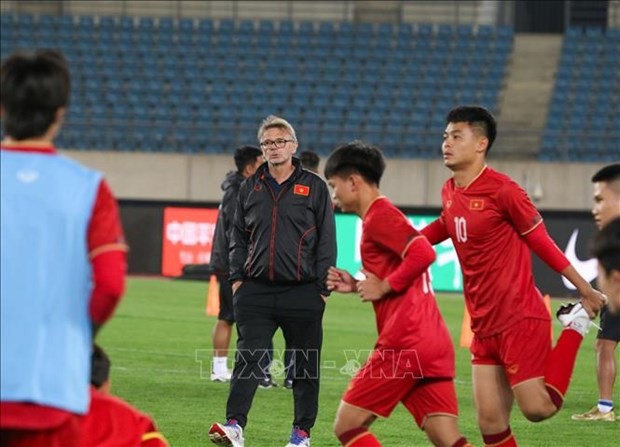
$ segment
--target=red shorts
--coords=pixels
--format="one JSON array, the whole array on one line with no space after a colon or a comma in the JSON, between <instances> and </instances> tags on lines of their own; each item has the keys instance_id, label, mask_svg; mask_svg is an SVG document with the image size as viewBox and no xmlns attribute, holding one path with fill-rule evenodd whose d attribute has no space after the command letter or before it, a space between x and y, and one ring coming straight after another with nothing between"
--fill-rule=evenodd
<instances>
[{"instance_id":1,"label":"red shorts","mask_svg":"<svg viewBox=\"0 0 620 447\"><path fill-rule=\"evenodd\" d=\"M538 377L544 377L545 364L552 347L552 342L550 334L550 320L526 318L512 326L503 332L492 336L481 338L474 336L471 346L472 360L472 365L493 365L502 367L512 388L521 382Z\"/></svg>"},{"instance_id":2,"label":"red shorts","mask_svg":"<svg viewBox=\"0 0 620 447\"><path fill-rule=\"evenodd\" d=\"M423 429L427 416L440 414L458 417L458 405L454 383L452 377L438 378L424 378L412 371L407 362L400 362L392 356L374 351L366 363L352 379L342 399L346 403L352 406L360 408L381 417L387 418L400 401L414 417L418 426Z\"/></svg>"},{"instance_id":3,"label":"red shorts","mask_svg":"<svg viewBox=\"0 0 620 447\"><path fill-rule=\"evenodd\" d=\"M1 447L56 447L79 446L81 435L81 417L77 415L70 415L62 425L53 428L36 430L34 429L0 429Z\"/></svg>"}]
</instances>

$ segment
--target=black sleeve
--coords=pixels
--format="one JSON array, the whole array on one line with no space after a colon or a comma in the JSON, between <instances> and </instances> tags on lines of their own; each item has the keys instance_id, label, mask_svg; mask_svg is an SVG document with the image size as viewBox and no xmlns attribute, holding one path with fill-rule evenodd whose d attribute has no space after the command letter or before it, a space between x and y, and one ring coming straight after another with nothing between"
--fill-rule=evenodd
<instances>
[{"instance_id":1,"label":"black sleeve","mask_svg":"<svg viewBox=\"0 0 620 447\"><path fill-rule=\"evenodd\" d=\"M230 263L229 270L229 281L232 282L244 279L243 269L248 253L247 247L248 245L248 236L245 227L245 217L244 204L248 189L246 187L249 182L244 182L241 186L237 195L237 200L232 202L235 210L230 231L229 259Z\"/></svg>"},{"instance_id":2,"label":"black sleeve","mask_svg":"<svg viewBox=\"0 0 620 447\"><path fill-rule=\"evenodd\" d=\"M220 212L222 215L223 223L226 234L226 240L230 242L231 236L233 223L239 191L239 186L231 186L225 193L222 199L221 208Z\"/></svg>"},{"instance_id":3,"label":"black sleeve","mask_svg":"<svg viewBox=\"0 0 620 447\"><path fill-rule=\"evenodd\" d=\"M319 240L317 248L316 270L318 279L317 285L322 295L327 296L331 293L327 288L326 281L329 267L336 265L337 246L336 241L336 228L333 207L327 186L322 180L316 184L319 191L316 198L315 209L315 216Z\"/></svg>"}]
</instances>

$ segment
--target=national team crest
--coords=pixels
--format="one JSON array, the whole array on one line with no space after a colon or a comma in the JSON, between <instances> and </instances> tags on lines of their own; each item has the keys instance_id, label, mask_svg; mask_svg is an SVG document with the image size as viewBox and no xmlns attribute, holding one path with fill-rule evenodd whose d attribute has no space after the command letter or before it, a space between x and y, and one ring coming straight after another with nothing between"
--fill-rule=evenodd
<instances>
[{"instance_id":1,"label":"national team crest","mask_svg":"<svg viewBox=\"0 0 620 447\"><path fill-rule=\"evenodd\" d=\"M469 205L469 209L475 211L479 211L483 209L484 207L484 200L482 199L471 199Z\"/></svg>"},{"instance_id":2,"label":"national team crest","mask_svg":"<svg viewBox=\"0 0 620 447\"><path fill-rule=\"evenodd\" d=\"M310 191L310 187L303 185L299 184L295 184L294 186L293 193L297 195L308 196L309 196Z\"/></svg>"}]
</instances>

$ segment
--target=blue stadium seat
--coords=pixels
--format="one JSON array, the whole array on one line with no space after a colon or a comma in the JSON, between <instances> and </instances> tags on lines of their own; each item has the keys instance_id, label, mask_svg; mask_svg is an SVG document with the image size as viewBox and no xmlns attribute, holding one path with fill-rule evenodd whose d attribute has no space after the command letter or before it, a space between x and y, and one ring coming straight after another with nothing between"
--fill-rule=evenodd
<instances>
[{"instance_id":1,"label":"blue stadium seat","mask_svg":"<svg viewBox=\"0 0 620 447\"><path fill-rule=\"evenodd\" d=\"M254 22L251 20L243 20L239 23L238 27L238 31L243 34L247 34L249 35L253 34L254 30Z\"/></svg>"},{"instance_id":2,"label":"blue stadium seat","mask_svg":"<svg viewBox=\"0 0 620 447\"><path fill-rule=\"evenodd\" d=\"M370 37L373 33L373 26L371 23L363 22L361 23L357 23L354 27L354 33L359 36Z\"/></svg>"},{"instance_id":3,"label":"blue stadium seat","mask_svg":"<svg viewBox=\"0 0 620 447\"><path fill-rule=\"evenodd\" d=\"M273 34L275 29L273 21L269 20L261 20L259 23L258 28L258 32L261 34Z\"/></svg>"},{"instance_id":4,"label":"blue stadium seat","mask_svg":"<svg viewBox=\"0 0 620 447\"><path fill-rule=\"evenodd\" d=\"M286 37L290 36L295 33L294 32L294 26L292 21L288 20L281 20L278 24L278 34L281 36Z\"/></svg>"},{"instance_id":5,"label":"blue stadium seat","mask_svg":"<svg viewBox=\"0 0 620 447\"><path fill-rule=\"evenodd\" d=\"M332 38L335 31L333 22L329 21L323 21L319 23L318 32L319 35L326 36Z\"/></svg>"},{"instance_id":6,"label":"blue stadium seat","mask_svg":"<svg viewBox=\"0 0 620 447\"><path fill-rule=\"evenodd\" d=\"M219 33L222 34L232 34L235 30L235 23L233 19L228 19L224 18L226 19L219 19L217 28Z\"/></svg>"},{"instance_id":7,"label":"blue stadium seat","mask_svg":"<svg viewBox=\"0 0 620 447\"><path fill-rule=\"evenodd\" d=\"M4 13L0 15L0 26L3 27L10 27L14 24L13 15L9 13ZM42 17L47 17L49 18L51 16L44 16Z\"/></svg>"},{"instance_id":8,"label":"blue stadium seat","mask_svg":"<svg viewBox=\"0 0 620 447\"><path fill-rule=\"evenodd\" d=\"M213 20L205 18L201 18L198 22L198 29L197 31L199 35L208 34L206 35L211 35L214 31L215 26ZM189 31L189 32L193 31L193 24L192 27ZM183 26L188 26L188 23ZM181 21L180 24L182 23Z\"/></svg>"},{"instance_id":9,"label":"blue stadium seat","mask_svg":"<svg viewBox=\"0 0 620 447\"><path fill-rule=\"evenodd\" d=\"M183 35L184 34L189 34L193 33L194 29L194 20L189 18L180 18L177 23L178 29L178 33L179 37Z\"/></svg>"},{"instance_id":10,"label":"blue stadium seat","mask_svg":"<svg viewBox=\"0 0 620 447\"><path fill-rule=\"evenodd\" d=\"M340 22L338 25L338 34L341 35L346 35L350 36L353 34L354 30L354 26L352 23L348 22Z\"/></svg>"},{"instance_id":11,"label":"blue stadium seat","mask_svg":"<svg viewBox=\"0 0 620 447\"><path fill-rule=\"evenodd\" d=\"M163 32L170 33L174 32L174 22L172 18L170 17L162 17L158 19L157 24L157 29L159 32Z\"/></svg>"},{"instance_id":12,"label":"blue stadium seat","mask_svg":"<svg viewBox=\"0 0 620 447\"><path fill-rule=\"evenodd\" d=\"M30 28L34 27L35 20L33 14L25 13L21 13L16 16L16 22L21 26L25 27Z\"/></svg>"},{"instance_id":13,"label":"blue stadium seat","mask_svg":"<svg viewBox=\"0 0 620 447\"><path fill-rule=\"evenodd\" d=\"M380 38L386 39L390 39L393 36L394 32L394 26L390 23L380 23L376 31L376 36ZM399 33L401 28L399 26Z\"/></svg>"},{"instance_id":14,"label":"blue stadium seat","mask_svg":"<svg viewBox=\"0 0 620 447\"><path fill-rule=\"evenodd\" d=\"M150 32L154 32L155 28L155 22L153 18L149 17L142 17L138 18L138 28L145 31Z\"/></svg>"},{"instance_id":15,"label":"blue stadium seat","mask_svg":"<svg viewBox=\"0 0 620 447\"><path fill-rule=\"evenodd\" d=\"M310 36L314 34L314 23L310 21L302 21L298 23L297 34L300 35L310 35Z\"/></svg>"},{"instance_id":16,"label":"blue stadium seat","mask_svg":"<svg viewBox=\"0 0 620 447\"><path fill-rule=\"evenodd\" d=\"M133 31L135 26L133 17L122 16L118 21L118 29L120 30L129 31Z\"/></svg>"},{"instance_id":17,"label":"blue stadium seat","mask_svg":"<svg viewBox=\"0 0 620 447\"><path fill-rule=\"evenodd\" d=\"M433 34L433 25L428 23L420 23L416 25L415 30L415 36L416 34L419 38L423 38L427 39L430 38Z\"/></svg>"},{"instance_id":18,"label":"blue stadium seat","mask_svg":"<svg viewBox=\"0 0 620 447\"><path fill-rule=\"evenodd\" d=\"M584 33L587 38L596 37L602 37L604 32L602 27L591 26L587 26L584 30Z\"/></svg>"},{"instance_id":19,"label":"blue stadium seat","mask_svg":"<svg viewBox=\"0 0 620 447\"><path fill-rule=\"evenodd\" d=\"M512 27L505 25L501 25L496 28L497 35L500 40L512 40L514 37L514 31Z\"/></svg>"}]
</instances>

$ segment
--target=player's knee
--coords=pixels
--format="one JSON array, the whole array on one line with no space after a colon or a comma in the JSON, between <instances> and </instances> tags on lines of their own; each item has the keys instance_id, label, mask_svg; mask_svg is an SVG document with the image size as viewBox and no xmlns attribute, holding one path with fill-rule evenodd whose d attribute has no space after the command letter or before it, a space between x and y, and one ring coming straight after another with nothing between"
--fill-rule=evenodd
<instances>
[{"instance_id":1,"label":"player's knee","mask_svg":"<svg viewBox=\"0 0 620 447\"><path fill-rule=\"evenodd\" d=\"M551 405L552 406L547 406L539 408L522 409L522 413L527 420L531 422L540 422L545 420L553 416L559 410L555 406Z\"/></svg>"},{"instance_id":2,"label":"player's knee","mask_svg":"<svg viewBox=\"0 0 620 447\"><path fill-rule=\"evenodd\" d=\"M333 431L336 437L340 438L343 434L356 429L366 427L366 425L360 421L354 419L349 417L345 414L338 414L334 423Z\"/></svg>"},{"instance_id":3,"label":"player's knee","mask_svg":"<svg viewBox=\"0 0 620 447\"><path fill-rule=\"evenodd\" d=\"M356 427L354 427L350 424L343 420L339 418L337 418L333 426L333 431L336 437L338 438L345 433Z\"/></svg>"}]
</instances>

